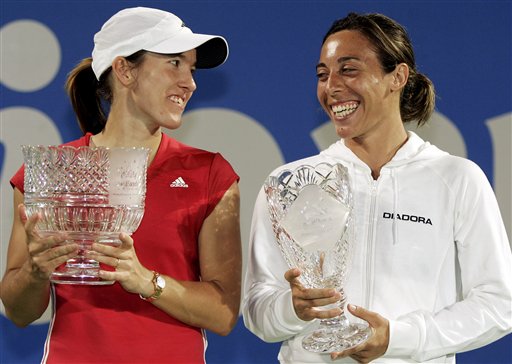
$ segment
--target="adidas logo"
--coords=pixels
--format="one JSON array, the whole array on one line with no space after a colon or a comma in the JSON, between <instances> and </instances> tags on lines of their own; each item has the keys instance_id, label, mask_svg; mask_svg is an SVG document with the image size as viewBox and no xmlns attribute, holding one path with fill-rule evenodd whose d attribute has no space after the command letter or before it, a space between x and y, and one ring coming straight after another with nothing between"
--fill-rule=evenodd
<instances>
[{"instance_id":1,"label":"adidas logo","mask_svg":"<svg viewBox=\"0 0 512 364\"><path fill-rule=\"evenodd\" d=\"M188 184L186 184L182 177L178 177L177 179L173 181L170 185L170 187L187 188L188 188Z\"/></svg>"}]
</instances>

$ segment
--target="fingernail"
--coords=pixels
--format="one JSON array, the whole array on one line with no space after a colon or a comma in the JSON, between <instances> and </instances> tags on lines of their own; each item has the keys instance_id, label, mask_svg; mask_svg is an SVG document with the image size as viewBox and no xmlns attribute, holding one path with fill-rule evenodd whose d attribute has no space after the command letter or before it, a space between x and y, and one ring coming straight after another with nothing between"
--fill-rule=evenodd
<instances>
[{"instance_id":1,"label":"fingernail","mask_svg":"<svg viewBox=\"0 0 512 364\"><path fill-rule=\"evenodd\" d=\"M349 304L348 307L350 310L354 310L354 312L357 308L357 306L352 304Z\"/></svg>"}]
</instances>

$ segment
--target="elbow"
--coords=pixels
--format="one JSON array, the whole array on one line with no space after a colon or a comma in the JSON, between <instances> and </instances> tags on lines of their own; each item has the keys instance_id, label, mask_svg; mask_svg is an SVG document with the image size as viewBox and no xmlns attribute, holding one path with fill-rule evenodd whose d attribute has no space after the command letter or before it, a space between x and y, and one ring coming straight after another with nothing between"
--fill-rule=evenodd
<instances>
[{"instance_id":1,"label":"elbow","mask_svg":"<svg viewBox=\"0 0 512 364\"><path fill-rule=\"evenodd\" d=\"M8 319L17 327L20 328L24 328L34 321L35 320L30 320L23 317L20 317L10 310L6 308L5 310L5 314Z\"/></svg>"},{"instance_id":2,"label":"elbow","mask_svg":"<svg viewBox=\"0 0 512 364\"><path fill-rule=\"evenodd\" d=\"M14 307L3 300L2 300L5 310L5 314L6 318L10 320L16 327L20 328L24 328L26 327L41 317L44 311L39 314L33 313L27 313L15 306Z\"/></svg>"},{"instance_id":3,"label":"elbow","mask_svg":"<svg viewBox=\"0 0 512 364\"><path fill-rule=\"evenodd\" d=\"M212 331L221 336L227 336L235 327L240 316L240 290L236 294L229 298L229 302L227 299L224 306L224 314L218 316L219 320L216 320L216 328Z\"/></svg>"},{"instance_id":4,"label":"elbow","mask_svg":"<svg viewBox=\"0 0 512 364\"><path fill-rule=\"evenodd\" d=\"M12 322L15 326L19 328L23 328L29 325L31 322L20 316L16 314L16 310L13 310L9 305L4 299L4 298L1 294L0 296L0 300L1 300L4 307L5 313L6 318Z\"/></svg>"},{"instance_id":5,"label":"elbow","mask_svg":"<svg viewBox=\"0 0 512 364\"><path fill-rule=\"evenodd\" d=\"M234 315L230 318L225 320L219 321L215 328L212 328L211 331L218 335L222 336L226 336L229 335L234 328L236 324L238 319L238 314Z\"/></svg>"},{"instance_id":6,"label":"elbow","mask_svg":"<svg viewBox=\"0 0 512 364\"><path fill-rule=\"evenodd\" d=\"M233 327L229 328L227 328L223 330L219 331L214 332L218 335L226 337L224 336L226 336L231 332Z\"/></svg>"}]
</instances>

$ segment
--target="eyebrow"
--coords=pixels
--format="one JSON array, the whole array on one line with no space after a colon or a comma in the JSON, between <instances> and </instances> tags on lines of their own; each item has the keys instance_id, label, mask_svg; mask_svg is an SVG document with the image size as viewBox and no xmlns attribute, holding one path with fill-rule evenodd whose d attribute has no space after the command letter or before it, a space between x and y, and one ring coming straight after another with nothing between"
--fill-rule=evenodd
<instances>
[{"instance_id":1,"label":"eyebrow","mask_svg":"<svg viewBox=\"0 0 512 364\"><path fill-rule=\"evenodd\" d=\"M162 54L169 57L185 58L184 57L183 53L170 53L168 54Z\"/></svg>"},{"instance_id":2,"label":"eyebrow","mask_svg":"<svg viewBox=\"0 0 512 364\"><path fill-rule=\"evenodd\" d=\"M337 63L340 64L347 61L354 60L359 61L361 60L357 57L353 56L344 56L346 57L341 57L337 59ZM321 67L327 67L325 63L321 62L317 64L316 69L320 68Z\"/></svg>"}]
</instances>

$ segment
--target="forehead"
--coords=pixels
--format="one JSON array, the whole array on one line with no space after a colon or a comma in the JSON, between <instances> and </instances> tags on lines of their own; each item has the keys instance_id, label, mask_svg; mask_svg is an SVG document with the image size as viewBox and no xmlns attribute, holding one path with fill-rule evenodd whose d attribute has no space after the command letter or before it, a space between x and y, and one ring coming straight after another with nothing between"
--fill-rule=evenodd
<instances>
[{"instance_id":1,"label":"forehead","mask_svg":"<svg viewBox=\"0 0 512 364\"><path fill-rule=\"evenodd\" d=\"M351 30L342 30L342 31L332 34L327 38L321 49L320 60L323 61L330 59L338 59L344 57L356 58L362 60L366 59L369 57L377 57L371 42L363 35L359 31Z\"/></svg>"}]
</instances>

